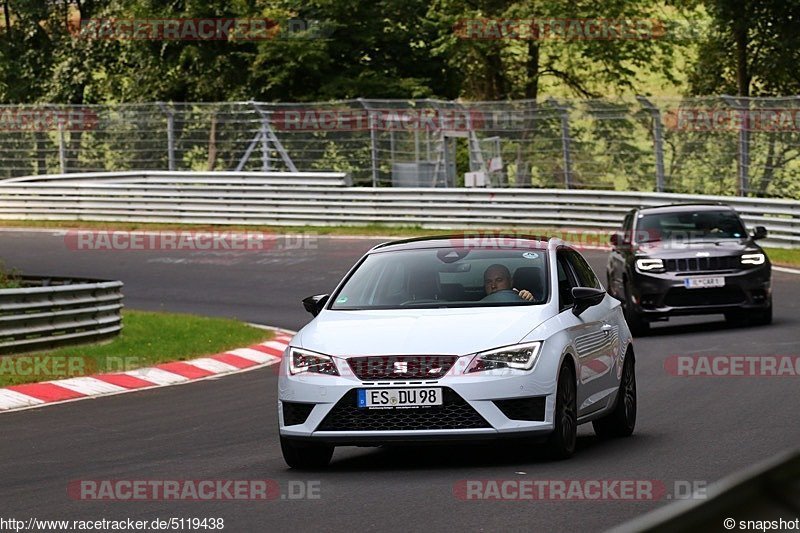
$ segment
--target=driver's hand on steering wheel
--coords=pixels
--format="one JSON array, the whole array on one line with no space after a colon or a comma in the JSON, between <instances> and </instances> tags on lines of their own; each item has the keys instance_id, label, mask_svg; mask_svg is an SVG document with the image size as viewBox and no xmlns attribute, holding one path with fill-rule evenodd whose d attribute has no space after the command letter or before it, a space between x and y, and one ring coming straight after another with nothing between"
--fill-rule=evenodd
<instances>
[{"instance_id":1,"label":"driver's hand on steering wheel","mask_svg":"<svg viewBox=\"0 0 800 533\"><path fill-rule=\"evenodd\" d=\"M529 291L525 289L524 289L520 291L517 291L519 296L523 299L523 300L530 301L534 300L534 295Z\"/></svg>"}]
</instances>

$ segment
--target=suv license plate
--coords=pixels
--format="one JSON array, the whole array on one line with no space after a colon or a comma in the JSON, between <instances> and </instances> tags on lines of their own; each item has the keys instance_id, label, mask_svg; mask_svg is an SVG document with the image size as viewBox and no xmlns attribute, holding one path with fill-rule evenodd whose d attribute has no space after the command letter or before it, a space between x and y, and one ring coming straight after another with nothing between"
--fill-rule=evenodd
<instances>
[{"instance_id":1,"label":"suv license plate","mask_svg":"<svg viewBox=\"0 0 800 533\"><path fill-rule=\"evenodd\" d=\"M684 279L684 286L688 289L706 288L725 287L725 277L702 277L700 278L688 278Z\"/></svg>"},{"instance_id":2,"label":"suv license plate","mask_svg":"<svg viewBox=\"0 0 800 533\"><path fill-rule=\"evenodd\" d=\"M410 407L416 408L443 404L442 388L394 388L392 389L358 389L357 394L357 404L359 408L387 408Z\"/></svg>"}]
</instances>

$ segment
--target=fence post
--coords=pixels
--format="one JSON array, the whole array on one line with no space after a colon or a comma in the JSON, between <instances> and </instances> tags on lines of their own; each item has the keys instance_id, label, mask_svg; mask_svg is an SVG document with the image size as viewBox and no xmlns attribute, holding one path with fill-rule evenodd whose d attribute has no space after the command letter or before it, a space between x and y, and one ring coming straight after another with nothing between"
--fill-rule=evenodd
<instances>
[{"instance_id":1,"label":"fence post","mask_svg":"<svg viewBox=\"0 0 800 533\"><path fill-rule=\"evenodd\" d=\"M168 152L168 170L173 171L175 170L174 143L174 112L171 108L169 109L165 106L163 102L157 102L157 104L165 115L167 120L167 140L168 144L167 148Z\"/></svg>"},{"instance_id":2,"label":"fence post","mask_svg":"<svg viewBox=\"0 0 800 533\"><path fill-rule=\"evenodd\" d=\"M564 105L560 105L555 99L551 97L546 102L559 112L561 123L561 128L562 146L564 169L564 181L566 189L572 189L571 152L571 139L569 129L568 107Z\"/></svg>"},{"instance_id":3,"label":"fence post","mask_svg":"<svg viewBox=\"0 0 800 533\"><path fill-rule=\"evenodd\" d=\"M261 137L262 167L262 171L269 171L270 170L269 150L268 135L267 131L266 118L262 117L262 122L260 127L261 133Z\"/></svg>"},{"instance_id":4,"label":"fence post","mask_svg":"<svg viewBox=\"0 0 800 533\"><path fill-rule=\"evenodd\" d=\"M749 189L749 144L750 110L749 100L745 98L737 98L727 95L722 95L724 102L742 115L741 118L738 139L738 173L737 196L746 196Z\"/></svg>"},{"instance_id":5,"label":"fence post","mask_svg":"<svg viewBox=\"0 0 800 533\"><path fill-rule=\"evenodd\" d=\"M372 187L378 187L378 161L377 138L377 133L374 121L374 117L370 110L369 104L362 97L357 99L368 113L371 143L371 155L372 177Z\"/></svg>"},{"instance_id":6,"label":"fence post","mask_svg":"<svg viewBox=\"0 0 800 533\"><path fill-rule=\"evenodd\" d=\"M640 104L651 113L653 124L654 147L656 167L656 192L664 192L664 173L663 150L663 133L660 109L643 96L635 96Z\"/></svg>"},{"instance_id":7,"label":"fence post","mask_svg":"<svg viewBox=\"0 0 800 533\"><path fill-rule=\"evenodd\" d=\"M64 132L64 125L60 120L58 124L59 142L59 155L60 171L63 175L67 172L66 159L66 152Z\"/></svg>"}]
</instances>

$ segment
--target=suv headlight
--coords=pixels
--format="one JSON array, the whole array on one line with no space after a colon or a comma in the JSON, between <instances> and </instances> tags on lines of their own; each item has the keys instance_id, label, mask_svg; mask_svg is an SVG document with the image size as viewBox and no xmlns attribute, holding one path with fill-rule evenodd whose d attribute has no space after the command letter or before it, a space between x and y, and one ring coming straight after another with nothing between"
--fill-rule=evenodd
<instances>
[{"instance_id":1,"label":"suv headlight","mask_svg":"<svg viewBox=\"0 0 800 533\"><path fill-rule=\"evenodd\" d=\"M535 364L541 350L542 341L538 341L504 347L483 352L476 354L466 371L469 373L508 368L522 370L531 370Z\"/></svg>"},{"instance_id":2,"label":"suv headlight","mask_svg":"<svg viewBox=\"0 0 800 533\"><path fill-rule=\"evenodd\" d=\"M644 272L664 272L665 270L664 265L662 260L657 258L641 258L636 260L635 264L637 270Z\"/></svg>"},{"instance_id":3,"label":"suv headlight","mask_svg":"<svg viewBox=\"0 0 800 533\"><path fill-rule=\"evenodd\" d=\"M322 354L312 352L294 347L290 347L289 352L289 370L292 375L308 372L309 373L315 373L338 376L339 374L332 357Z\"/></svg>"},{"instance_id":4,"label":"suv headlight","mask_svg":"<svg viewBox=\"0 0 800 533\"><path fill-rule=\"evenodd\" d=\"M749 265L760 265L765 262L766 258L764 253L752 253L750 254L745 254L741 256L741 263Z\"/></svg>"}]
</instances>

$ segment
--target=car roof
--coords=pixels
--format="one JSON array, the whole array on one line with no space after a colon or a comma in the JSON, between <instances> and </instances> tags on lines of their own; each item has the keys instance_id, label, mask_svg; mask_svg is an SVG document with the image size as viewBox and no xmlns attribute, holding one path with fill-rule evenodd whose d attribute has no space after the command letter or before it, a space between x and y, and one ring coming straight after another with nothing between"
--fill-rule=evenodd
<instances>
[{"instance_id":1,"label":"car roof","mask_svg":"<svg viewBox=\"0 0 800 533\"><path fill-rule=\"evenodd\" d=\"M456 234L412 238L382 243L372 248L370 252L396 251L400 250L451 247L470 247L477 248L498 246L498 241L502 243L501 246L509 246L509 241L524 241L538 246L534 247L546 250L550 242L558 239L539 236L502 233L476 232L474 233L467 232Z\"/></svg>"},{"instance_id":2,"label":"car roof","mask_svg":"<svg viewBox=\"0 0 800 533\"><path fill-rule=\"evenodd\" d=\"M642 214L653 214L690 211L735 211L732 207L726 204L720 203L686 203L682 204L671 204L655 206L645 206L634 209L633 211L637 211Z\"/></svg>"}]
</instances>

